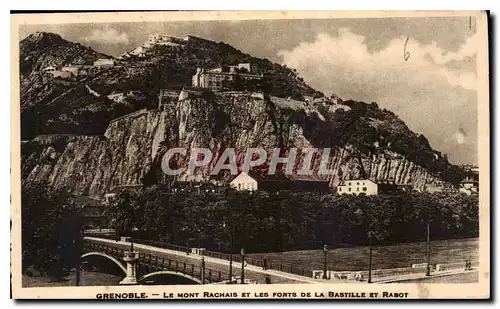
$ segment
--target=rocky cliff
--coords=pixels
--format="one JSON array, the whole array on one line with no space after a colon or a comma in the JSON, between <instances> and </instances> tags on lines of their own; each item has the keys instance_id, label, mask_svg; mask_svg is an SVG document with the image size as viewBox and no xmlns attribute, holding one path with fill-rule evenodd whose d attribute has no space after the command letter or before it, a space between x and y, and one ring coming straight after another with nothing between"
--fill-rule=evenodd
<instances>
[{"instance_id":1,"label":"rocky cliff","mask_svg":"<svg viewBox=\"0 0 500 309\"><path fill-rule=\"evenodd\" d=\"M163 152L172 147L195 148L199 147L210 148L214 157L207 169L198 169L194 175L178 175L181 180L210 180L209 170L227 147L236 148L240 165L246 148L264 148L270 156L274 148L330 148L330 165L335 171L330 177L330 185L335 186L341 178L371 178L377 181L389 180L402 184L411 184L419 190L427 182L447 181L456 184L462 179L461 171L447 161L446 156L433 149L424 136L413 132L392 112L379 108L377 104L342 100L334 95L327 97L307 84L293 69L248 55L223 42L215 42L193 37L180 46L153 46L141 56L118 60L113 68L97 68L90 65L94 60L106 56L80 44L66 41L58 35L47 33L37 33L29 36L20 42L22 167L23 182L48 181L54 187L68 186L78 193L98 197L118 185L152 184L172 181L160 170ZM263 75L262 84L256 89L216 93L191 89L191 78L197 68L239 63L250 62L252 71ZM68 78L56 78L41 71L46 65L83 65L87 72ZM321 156L316 156L312 168L318 171ZM227 182L229 175L219 175L218 180ZM186 166L185 160L178 159L177 165Z\"/></svg>"},{"instance_id":2,"label":"rocky cliff","mask_svg":"<svg viewBox=\"0 0 500 309\"><path fill-rule=\"evenodd\" d=\"M211 166L226 147L234 147L238 152L250 147L265 148L270 154L275 147L293 148L318 147L322 146L308 139L303 123L296 120L297 113L304 113L300 109L296 111L278 106L275 102L280 99L251 93L232 93L216 95L209 92L183 91L177 100L172 100L161 109L144 109L112 121L103 136L55 135L41 135L32 140L22 143L22 169L24 182L47 181L54 187L68 186L78 193L98 198L115 186L163 182L166 177L161 171L161 159L164 152L170 147L183 147L190 149L197 147L211 148L214 157ZM418 189L426 183L440 180L426 169L391 151L386 151L376 154L361 154L350 145L333 146L330 155L332 169L342 169L345 178L371 177L376 180L392 180L397 183L414 185ZM195 175L180 174L180 180L206 180L210 178L208 169L198 169ZM339 181L337 172L329 178L332 187ZM319 157L312 163L316 170L319 165ZM179 164L185 166L187 162L180 160Z\"/></svg>"}]
</instances>

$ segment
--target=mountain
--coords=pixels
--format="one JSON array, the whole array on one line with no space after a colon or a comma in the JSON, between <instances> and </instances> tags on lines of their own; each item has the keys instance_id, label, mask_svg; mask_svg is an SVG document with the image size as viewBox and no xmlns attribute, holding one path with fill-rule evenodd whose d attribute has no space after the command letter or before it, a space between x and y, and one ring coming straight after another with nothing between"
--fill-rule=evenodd
<instances>
[{"instance_id":1,"label":"mountain","mask_svg":"<svg viewBox=\"0 0 500 309\"><path fill-rule=\"evenodd\" d=\"M88 70L87 74L64 80L52 78L40 71L50 65L88 65L98 58L111 58L79 44L69 42L54 34L38 33L29 36L20 42L21 52L21 109L22 127L21 134L23 140L32 138L37 135L58 133L71 134L103 134L108 123L115 118L145 107L156 107L159 89L166 88L180 89L191 84L191 76L196 72L196 68L241 62L251 62L255 71L266 75L271 94L283 97L288 96L300 98L304 95L322 96L322 93L311 88L293 70L267 60L252 57L224 43L218 43L191 36L180 46L153 45L143 57L128 57L117 61L114 67L103 70ZM115 97L127 97L117 102Z\"/></svg>"},{"instance_id":2,"label":"mountain","mask_svg":"<svg viewBox=\"0 0 500 309\"><path fill-rule=\"evenodd\" d=\"M208 147L214 154L214 162L226 147L235 147L239 152L251 147L265 148L270 153L274 147L287 148L331 148L330 158L335 173L328 178L333 187L338 183L340 170L344 178L370 177L378 181L388 180L422 189L426 183L448 182L456 184L463 178L462 171L448 162L446 156L432 149L424 136L414 133L392 112L379 108L376 103L345 101L335 96L327 97L307 85L293 69L245 54L229 45L189 36L173 45L151 45L138 55L128 54L116 60L114 68L92 69L90 73L67 80L56 79L39 72L40 66L31 65L32 70L21 84L22 158L22 178L24 182L49 181L53 187L67 186L84 195L100 197L116 185L154 184L169 181L161 170L162 154L170 147ZM265 85L262 92L238 91L216 93L206 90L188 89L196 67L251 62L252 71L264 74ZM39 46L51 46L50 51L67 49L68 43L55 35L42 40L37 44L26 43L21 53L36 54L39 59L49 59ZM195 175L180 174L181 180L207 180L211 178L206 170L198 170ZM162 107L158 108L159 89L168 89L168 95L162 98ZM21 67L31 67L23 61L21 56ZM315 158L313 166L319 166L319 158ZM87 55L101 55L90 50ZM180 166L188 163L179 161Z\"/></svg>"},{"instance_id":3,"label":"mountain","mask_svg":"<svg viewBox=\"0 0 500 309\"><path fill-rule=\"evenodd\" d=\"M61 66L72 64L77 65L91 64L96 60L100 58L111 58L110 56L99 53L90 48L77 43L70 42L64 39L59 35L51 33L42 32L38 32L28 36L20 42L20 69L21 75L28 75L34 71L40 71L44 68L52 65Z\"/></svg>"}]
</instances>

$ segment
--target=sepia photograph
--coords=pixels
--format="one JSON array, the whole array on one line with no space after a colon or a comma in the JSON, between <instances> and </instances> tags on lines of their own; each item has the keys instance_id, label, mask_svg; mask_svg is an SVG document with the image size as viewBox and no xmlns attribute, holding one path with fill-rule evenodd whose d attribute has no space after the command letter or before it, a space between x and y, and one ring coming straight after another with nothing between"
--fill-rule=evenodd
<instances>
[{"instance_id":1,"label":"sepia photograph","mask_svg":"<svg viewBox=\"0 0 500 309\"><path fill-rule=\"evenodd\" d=\"M364 298L490 298L490 254L488 20L486 12L328 12L185 12L12 14L12 230L12 284L14 298L180 299L199 298L359 299Z\"/></svg>"}]
</instances>

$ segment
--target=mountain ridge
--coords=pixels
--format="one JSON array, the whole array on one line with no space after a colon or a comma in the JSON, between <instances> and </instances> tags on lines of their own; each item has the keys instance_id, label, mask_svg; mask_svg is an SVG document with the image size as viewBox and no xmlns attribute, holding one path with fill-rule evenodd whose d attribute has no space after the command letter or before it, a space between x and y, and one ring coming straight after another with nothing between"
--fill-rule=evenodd
<instances>
[{"instance_id":1,"label":"mountain ridge","mask_svg":"<svg viewBox=\"0 0 500 309\"><path fill-rule=\"evenodd\" d=\"M109 189L109 184L116 180L123 184L139 184L158 171L159 156L165 146L201 147L217 145L215 152L220 152L229 145L244 147L258 146L268 149L279 145L318 146L334 148L333 160L337 169L345 169L347 177L373 176L382 180L394 180L422 187L427 181L436 182L442 180L455 184L464 176L457 167L449 163L446 156L431 148L425 136L413 132L392 112L379 108L377 104L343 100L334 96L319 104L305 101L305 96L320 97L324 95L306 84L293 69L245 54L228 44L194 38L181 47L169 46L155 46L143 57L133 57L123 60L118 59L115 67L100 70L86 76L78 76L65 83L46 76L34 69L21 80L22 132L27 141L23 146L23 173L28 181L40 181L48 178L56 187L68 183L83 194L99 195ZM204 90L200 96L185 90L196 67L204 67L250 61L256 71L264 74L270 87L265 90L261 99L244 92L229 94L216 94ZM81 50L60 37L43 35L36 46L62 46L60 53L49 49L49 56L58 55L68 48ZM158 110L158 91L164 88L190 94L170 99L165 110ZM83 160L85 168L91 165L98 175L90 175L84 170L75 170L76 158ZM44 59L48 56L39 51L29 52L30 44L25 44L23 53L35 54ZM55 142L39 135L69 135ZM89 50L89 58L76 56L71 59L91 59L102 54ZM126 115L142 109L147 111L133 119ZM103 161L98 165L91 156L94 150ZM30 65L38 69L49 62L42 60L40 65ZM60 173L65 169L73 170L66 177ZM132 176L123 165L135 171ZM205 180L207 175L198 175ZM88 155L82 157L78 151ZM248 110L251 105L256 111ZM112 120L121 117L119 121Z\"/></svg>"}]
</instances>

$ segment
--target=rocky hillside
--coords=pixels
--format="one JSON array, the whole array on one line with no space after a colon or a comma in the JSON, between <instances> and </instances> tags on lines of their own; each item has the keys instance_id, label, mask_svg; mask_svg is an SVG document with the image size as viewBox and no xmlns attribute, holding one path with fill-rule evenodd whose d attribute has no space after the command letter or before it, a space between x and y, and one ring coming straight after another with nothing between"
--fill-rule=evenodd
<instances>
[{"instance_id":1,"label":"rocky hillside","mask_svg":"<svg viewBox=\"0 0 500 309\"><path fill-rule=\"evenodd\" d=\"M87 69L87 74L67 79L53 78L40 70L51 65L91 65L95 59L108 57L80 44L68 42L56 34L38 33L29 36L20 42L21 92L22 140L29 139L37 135L58 133L71 134L103 134L106 126L112 119L142 108L156 106L159 89L167 88L181 89L191 85L191 77L196 71L196 67L209 67L221 64L232 64L242 62L251 62L254 71L265 75L265 85L270 93L277 96L300 98L304 95L319 96L323 94L309 87L295 71L265 59L259 59L243 53L227 44L214 42L194 37L179 47L155 45L142 57L130 57L116 61L116 65L112 68L100 69ZM124 104L108 100L109 96L114 96L134 92ZM95 126L83 125L94 122Z\"/></svg>"},{"instance_id":2,"label":"rocky hillside","mask_svg":"<svg viewBox=\"0 0 500 309\"><path fill-rule=\"evenodd\" d=\"M77 43L70 42L64 39L60 36L56 34L43 32L38 32L28 36L20 42L20 73L25 76L35 72L41 71L43 68L54 65L59 66L63 66L71 64L76 65L89 65L99 58L111 58L110 56L99 53L90 48Z\"/></svg>"},{"instance_id":3,"label":"rocky hillside","mask_svg":"<svg viewBox=\"0 0 500 309\"><path fill-rule=\"evenodd\" d=\"M213 164L226 147L235 147L238 152L250 147L260 147L270 151L275 147L296 148L332 146L331 159L334 170L342 169L345 178L371 177L377 180L393 180L398 183L411 184L420 190L425 183L441 181L437 174L399 154L381 146L377 152L362 152L351 144L328 145L330 136L325 136L322 141L310 137L312 118L303 111L278 107L274 102L280 99L275 97L262 98L248 93L235 93L217 96L188 92L183 92L182 99L166 106L165 110L142 110L112 122L103 136L45 135L23 143L22 147L23 161L23 178L26 182L49 180L54 187L69 186L82 194L99 197L116 185L135 185L145 183L161 183L167 180L161 170L161 155L170 147L208 147L214 154ZM195 175L180 174L181 180L210 180L209 169L198 169ZM339 181L338 173L329 177L332 186ZM317 169L319 165L319 156L312 165ZM180 166L186 166L187 162L181 161ZM306 124L299 116L309 120ZM350 111L337 113L354 113Z\"/></svg>"},{"instance_id":4,"label":"rocky hillside","mask_svg":"<svg viewBox=\"0 0 500 309\"><path fill-rule=\"evenodd\" d=\"M446 156L432 149L424 136L414 133L392 112L379 109L376 103L368 104L332 98L320 104L313 104L304 100L304 96L322 96L310 87L291 69L244 54L228 45L195 38L187 41L183 46L153 46L144 57L130 57L121 61L113 68L98 71L63 83L35 70L41 66L30 65L33 70L21 85L22 123L22 176L24 182L48 181L55 187L67 186L84 195L99 197L116 185L128 185L160 183L168 180L161 170L161 155L170 147L209 147L214 154L213 164L226 147L233 147L242 152L248 147L259 147L264 149L302 147L331 148L330 158L336 173L329 178L332 187L339 181L338 170L346 178L370 177L376 180L390 180L403 184L411 184L420 190L426 183L444 180L455 184L462 177L458 168L448 163ZM251 62L256 70L271 77L266 79L270 86L260 93L232 92L215 94L209 91L179 90L180 86L188 84L195 67L234 62ZM162 111L157 108L159 88L170 88L173 94ZM208 170L198 170L196 175L179 175L181 180L209 180ZM30 52L41 58L46 59L41 53ZM319 166L319 156L314 163L314 168ZM56 36L50 42L61 42ZM179 165L187 165L182 160Z\"/></svg>"}]
</instances>

